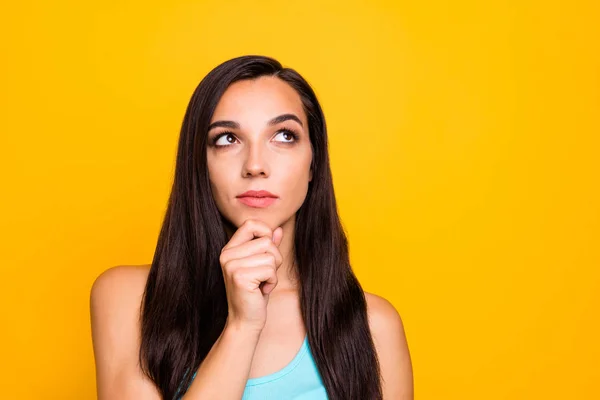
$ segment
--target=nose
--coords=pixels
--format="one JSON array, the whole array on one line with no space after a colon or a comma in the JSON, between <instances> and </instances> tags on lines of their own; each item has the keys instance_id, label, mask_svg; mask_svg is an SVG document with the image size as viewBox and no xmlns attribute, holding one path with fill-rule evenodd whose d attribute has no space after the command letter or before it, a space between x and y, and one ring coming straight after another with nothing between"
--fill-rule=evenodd
<instances>
[{"instance_id":1,"label":"nose","mask_svg":"<svg viewBox=\"0 0 600 400\"><path fill-rule=\"evenodd\" d=\"M255 144L248 147L246 152L246 158L243 165L242 172L242 177L263 176L268 176L269 174L268 160L265 158L266 154L263 148L260 144Z\"/></svg>"}]
</instances>

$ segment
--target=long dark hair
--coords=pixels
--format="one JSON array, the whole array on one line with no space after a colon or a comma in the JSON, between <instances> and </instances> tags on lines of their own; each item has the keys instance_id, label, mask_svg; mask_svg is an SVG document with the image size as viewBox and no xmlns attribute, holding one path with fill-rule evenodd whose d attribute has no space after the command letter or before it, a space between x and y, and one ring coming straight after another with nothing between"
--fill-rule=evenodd
<instances>
[{"instance_id":1,"label":"long dark hair","mask_svg":"<svg viewBox=\"0 0 600 400\"><path fill-rule=\"evenodd\" d=\"M382 400L379 363L369 327L365 295L350 265L347 238L338 214L329 162L326 124L321 107L312 88L294 69L283 68L279 61L269 57L248 55L228 60L210 71L195 89L187 108L180 132L173 183L142 301L140 364L144 372L156 385L165 400L182 395L192 382L192 371L196 371L224 328L228 312L225 285L219 260L220 251L228 241L224 220L213 199L208 177L206 148L208 127L217 103L229 85L240 80L269 76L278 77L293 87L301 97L308 122L313 154L312 166L313 178L309 183L306 199L296 214L294 252L299 281L300 305L310 347L330 400Z\"/></svg>"}]
</instances>

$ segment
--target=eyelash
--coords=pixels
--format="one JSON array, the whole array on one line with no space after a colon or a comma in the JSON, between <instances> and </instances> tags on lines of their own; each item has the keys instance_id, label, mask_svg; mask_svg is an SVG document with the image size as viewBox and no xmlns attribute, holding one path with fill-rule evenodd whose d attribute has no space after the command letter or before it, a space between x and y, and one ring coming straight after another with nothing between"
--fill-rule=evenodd
<instances>
[{"instance_id":1,"label":"eyelash","mask_svg":"<svg viewBox=\"0 0 600 400\"><path fill-rule=\"evenodd\" d=\"M234 132L228 131L224 131L214 137L211 141L212 146L219 149L231 146L231 144L227 145L216 145L216 142L222 137L227 135L231 135L235 136ZM299 136L296 132L290 129L286 128L282 128L277 131L277 133L287 133L293 137L294 141L292 142L283 142L283 144L292 144L296 142L298 140Z\"/></svg>"}]
</instances>

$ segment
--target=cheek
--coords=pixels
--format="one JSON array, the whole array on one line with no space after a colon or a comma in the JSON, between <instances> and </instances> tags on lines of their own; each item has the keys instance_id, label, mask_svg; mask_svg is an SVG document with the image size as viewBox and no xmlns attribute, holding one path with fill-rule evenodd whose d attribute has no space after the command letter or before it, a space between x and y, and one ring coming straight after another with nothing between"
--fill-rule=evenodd
<instances>
[{"instance_id":1,"label":"cheek","mask_svg":"<svg viewBox=\"0 0 600 400\"><path fill-rule=\"evenodd\" d=\"M227 176L227 170L219 166L211 165L208 169L209 175L209 179L211 187L212 193L216 200L225 195L227 188L227 183L231 181Z\"/></svg>"},{"instance_id":2,"label":"cheek","mask_svg":"<svg viewBox=\"0 0 600 400\"><path fill-rule=\"evenodd\" d=\"M307 192L310 175L309 171L310 165L303 162L297 162L295 163L286 163L286 165L282 166L282 180L283 186L288 193L288 195L294 203L298 202L302 202Z\"/></svg>"}]
</instances>

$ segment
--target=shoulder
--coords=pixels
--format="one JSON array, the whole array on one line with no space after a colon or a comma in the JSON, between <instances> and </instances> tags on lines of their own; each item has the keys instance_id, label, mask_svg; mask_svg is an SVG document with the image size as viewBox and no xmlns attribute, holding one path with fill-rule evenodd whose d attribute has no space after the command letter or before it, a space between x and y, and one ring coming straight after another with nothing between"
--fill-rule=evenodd
<instances>
[{"instance_id":1,"label":"shoulder","mask_svg":"<svg viewBox=\"0 0 600 400\"><path fill-rule=\"evenodd\" d=\"M149 269L147 266L132 266L120 265L108 269L104 271L95 279L90 292L90 310L94 318L103 322L108 318L116 318L123 317L134 312L138 312L140 307L140 303L147 280Z\"/></svg>"},{"instance_id":2,"label":"shoulder","mask_svg":"<svg viewBox=\"0 0 600 400\"><path fill-rule=\"evenodd\" d=\"M90 293L90 308L92 339L96 370L96 383L99 399L114 398L118 395L127 395L152 399L157 398L153 385L143 374L139 366L139 351L140 341L139 334L140 310L141 302L150 266L141 265L137 266L128 266L122 265L109 268L100 274L93 283Z\"/></svg>"},{"instance_id":3,"label":"shoulder","mask_svg":"<svg viewBox=\"0 0 600 400\"><path fill-rule=\"evenodd\" d=\"M397 336L403 328L402 320L396 308L385 298L375 294L367 292L364 292L366 298L368 311L369 321L371 328L379 333L395 333Z\"/></svg>"},{"instance_id":4,"label":"shoulder","mask_svg":"<svg viewBox=\"0 0 600 400\"><path fill-rule=\"evenodd\" d=\"M92 300L106 300L113 299L117 296L133 297L136 295L141 295L144 289L149 271L149 265L118 265L110 268L102 272L94 281L90 294Z\"/></svg>"},{"instance_id":5,"label":"shoulder","mask_svg":"<svg viewBox=\"0 0 600 400\"><path fill-rule=\"evenodd\" d=\"M139 315L142 297L145 287L149 270L147 266L133 266L120 265L105 270L95 279L90 292L90 310L92 321L92 333L103 334L116 332L106 332L113 327L123 329L132 328L132 324L137 324Z\"/></svg>"},{"instance_id":6,"label":"shoulder","mask_svg":"<svg viewBox=\"0 0 600 400\"><path fill-rule=\"evenodd\" d=\"M392 399L413 400L413 385L412 366L403 323L400 315L391 302L384 298L375 294L364 292L366 298L369 323L374 342L378 355L381 370L384 399Z\"/></svg>"}]
</instances>

